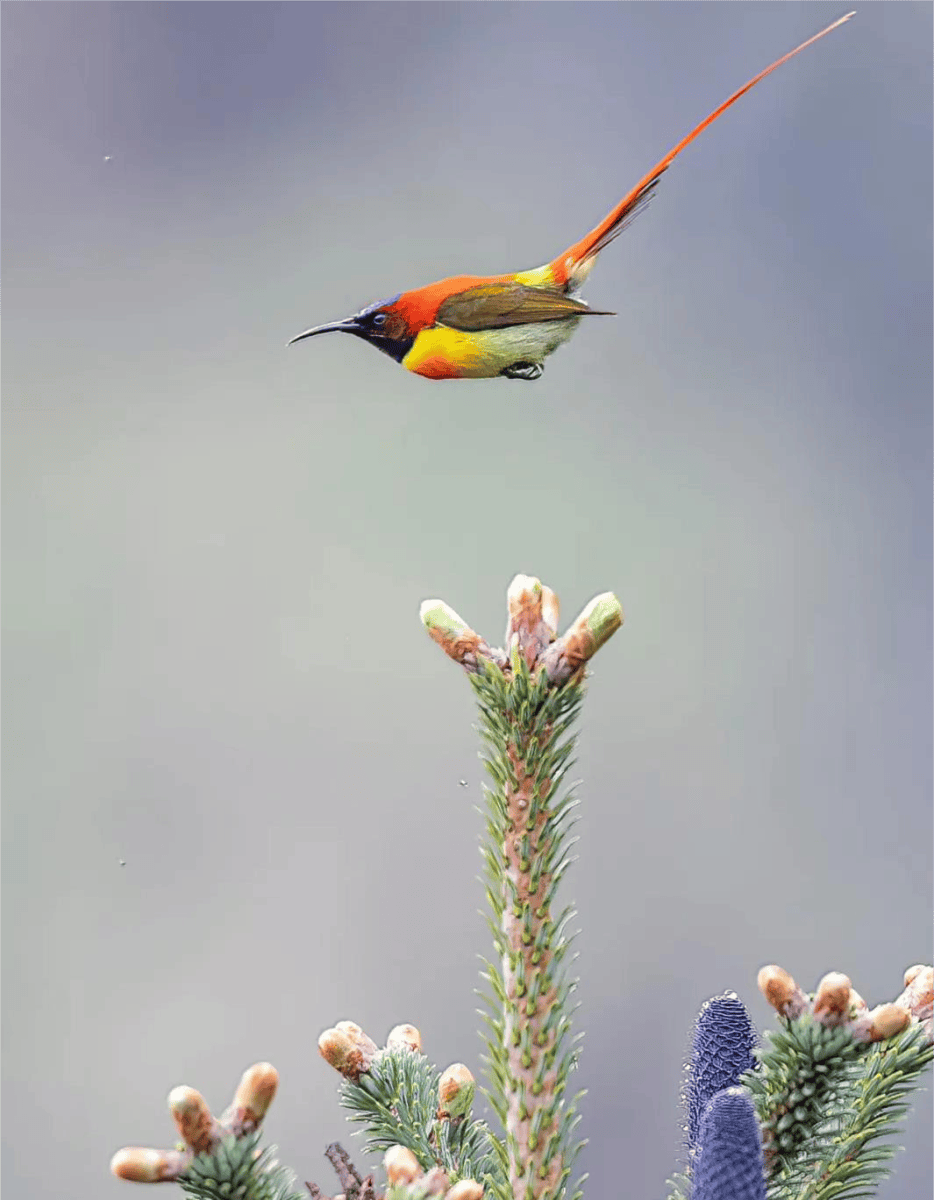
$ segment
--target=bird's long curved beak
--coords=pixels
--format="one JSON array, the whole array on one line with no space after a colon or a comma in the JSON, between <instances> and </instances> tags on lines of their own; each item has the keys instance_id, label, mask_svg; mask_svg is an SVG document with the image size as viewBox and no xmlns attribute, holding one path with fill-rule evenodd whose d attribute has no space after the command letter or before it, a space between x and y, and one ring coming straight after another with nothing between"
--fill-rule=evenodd
<instances>
[{"instance_id":1,"label":"bird's long curved beak","mask_svg":"<svg viewBox=\"0 0 934 1200\"><path fill-rule=\"evenodd\" d=\"M355 317L349 317L342 320L319 325L309 329L292 338L286 345L290 345L309 337L330 332L346 332L353 333L358 331L358 326Z\"/></svg>"}]
</instances>

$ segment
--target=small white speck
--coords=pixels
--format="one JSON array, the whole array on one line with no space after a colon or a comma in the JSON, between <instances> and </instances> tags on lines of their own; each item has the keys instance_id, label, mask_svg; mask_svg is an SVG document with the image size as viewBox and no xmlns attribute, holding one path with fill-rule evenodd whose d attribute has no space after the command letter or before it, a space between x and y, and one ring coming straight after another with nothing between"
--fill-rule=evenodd
<instances>
[{"instance_id":1,"label":"small white speck","mask_svg":"<svg viewBox=\"0 0 934 1200\"><path fill-rule=\"evenodd\" d=\"M459 786L464 787L468 786L467 785L467 781L462 779L460 780L459 781Z\"/></svg>"},{"instance_id":2,"label":"small white speck","mask_svg":"<svg viewBox=\"0 0 934 1200\"><path fill-rule=\"evenodd\" d=\"M104 154L103 159L104 162L108 162L112 161L113 156L111 155L105 155Z\"/></svg>"},{"instance_id":3,"label":"small white speck","mask_svg":"<svg viewBox=\"0 0 934 1200\"><path fill-rule=\"evenodd\" d=\"M126 860L120 859L119 858L118 862L121 867L124 867L126 864Z\"/></svg>"}]
</instances>

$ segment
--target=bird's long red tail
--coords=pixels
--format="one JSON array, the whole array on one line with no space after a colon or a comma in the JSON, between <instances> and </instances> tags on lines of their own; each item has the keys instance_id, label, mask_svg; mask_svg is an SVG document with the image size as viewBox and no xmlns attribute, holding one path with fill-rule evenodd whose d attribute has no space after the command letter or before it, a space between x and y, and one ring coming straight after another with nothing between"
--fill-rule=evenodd
<instances>
[{"instance_id":1,"label":"bird's long red tail","mask_svg":"<svg viewBox=\"0 0 934 1200\"><path fill-rule=\"evenodd\" d=\"M803 50L850 19L856 13L850 12L808 39L757 74L722 103L661 159L599 224L583 238L560 255L549 265L556 284L573 290L586 279L597 255L620 234L629 222L649 200L662 175L678 154L740 98L765 77Z\"/></svg>"}]
</instances>

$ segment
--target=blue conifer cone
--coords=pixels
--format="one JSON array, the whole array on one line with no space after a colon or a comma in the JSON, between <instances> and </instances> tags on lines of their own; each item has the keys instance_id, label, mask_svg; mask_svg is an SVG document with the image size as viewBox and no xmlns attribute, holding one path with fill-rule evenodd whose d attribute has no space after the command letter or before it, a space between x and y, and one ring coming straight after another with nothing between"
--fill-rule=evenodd
<instances>
[{"instance_id":1,"label":"blue conifer cone","mask_svg":"<svg viewBox=\"0 0 934 1200\"><path fill-rule=\"evenodd\" d=\"M699 1129L706 1107L715 1094L736 1084L743 1073L756 1065L752 1052L757 1042L757 1034L743 1004L734 993L725 993L707 1001L699 1013L695 1026L691 1060L685 1086L685 1097L688 1113L688 1151L692 1156L698 1148Z\"/></svg>"},{"instance_id":2,"label":"blue conifer cone","mask_svg":"<svg viewBox=\"0 0 934 1200\"><path fill-rule=\"evenodd\" d=\"M717 1093L706 1107L700 1124L697 1151L694 1163L691 1200L766 1200L766 1188L760 1131L753 1103L747 1092L741 1087L732 1087Z\"/></svg>"}]
</instances>

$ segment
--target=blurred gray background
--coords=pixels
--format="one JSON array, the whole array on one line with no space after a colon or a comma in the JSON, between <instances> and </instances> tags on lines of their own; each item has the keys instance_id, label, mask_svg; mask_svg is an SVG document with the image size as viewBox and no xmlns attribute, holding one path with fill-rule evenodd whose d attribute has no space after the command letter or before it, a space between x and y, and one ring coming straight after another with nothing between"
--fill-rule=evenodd
<instances>
[{"instance_id":1,"label":"blurred gray background","mask_svg":"<svg viewBox=\"0 0 934 1200\"><path fill-rule=\"evenodd\" d=\"M839 4L8 4L3 5L4 550L5 554L4 1179L7 1200L130 1196L106 1168L116 1147L174 1141L164 1096L185 1081L222 1109L247 1064L269 1058L283 1081L266 1130L301 1176L333 1190L324 1145L348 1134L315 1039L334 1020L353 1017L379 1040L398 1021L416 1022L434 1059L478 1065L476 955L487 948L476 877L480 768L469 684L428 640L416 617L421 599L440 595L494 642L502 636L505 588L515 571L537 574L561 596L566 622L599 590L618 592L627 624L596 660L580 740L580 858L567 892L578 903L588 1195L661 1198L678 1153L680 1072L697 1006L724 987L739 991L761 1028L772 1020L754 985L761 964L780 962L810 989L825 970L844 969L871 1004L896 996L906 966L930 958L932 649L931 406L931 6L878 3L761 84L677 160L649 209L601 259L585 296L620 315L586 324L534 385L501 381L428 383L350 337L284 346L298 330L454 272L495 273L541 264L583 234L669 147L746 78L844 11ZM930 1194L930 1098L912 1116L887 1200Z\"/></svg>"}]
</instances>

